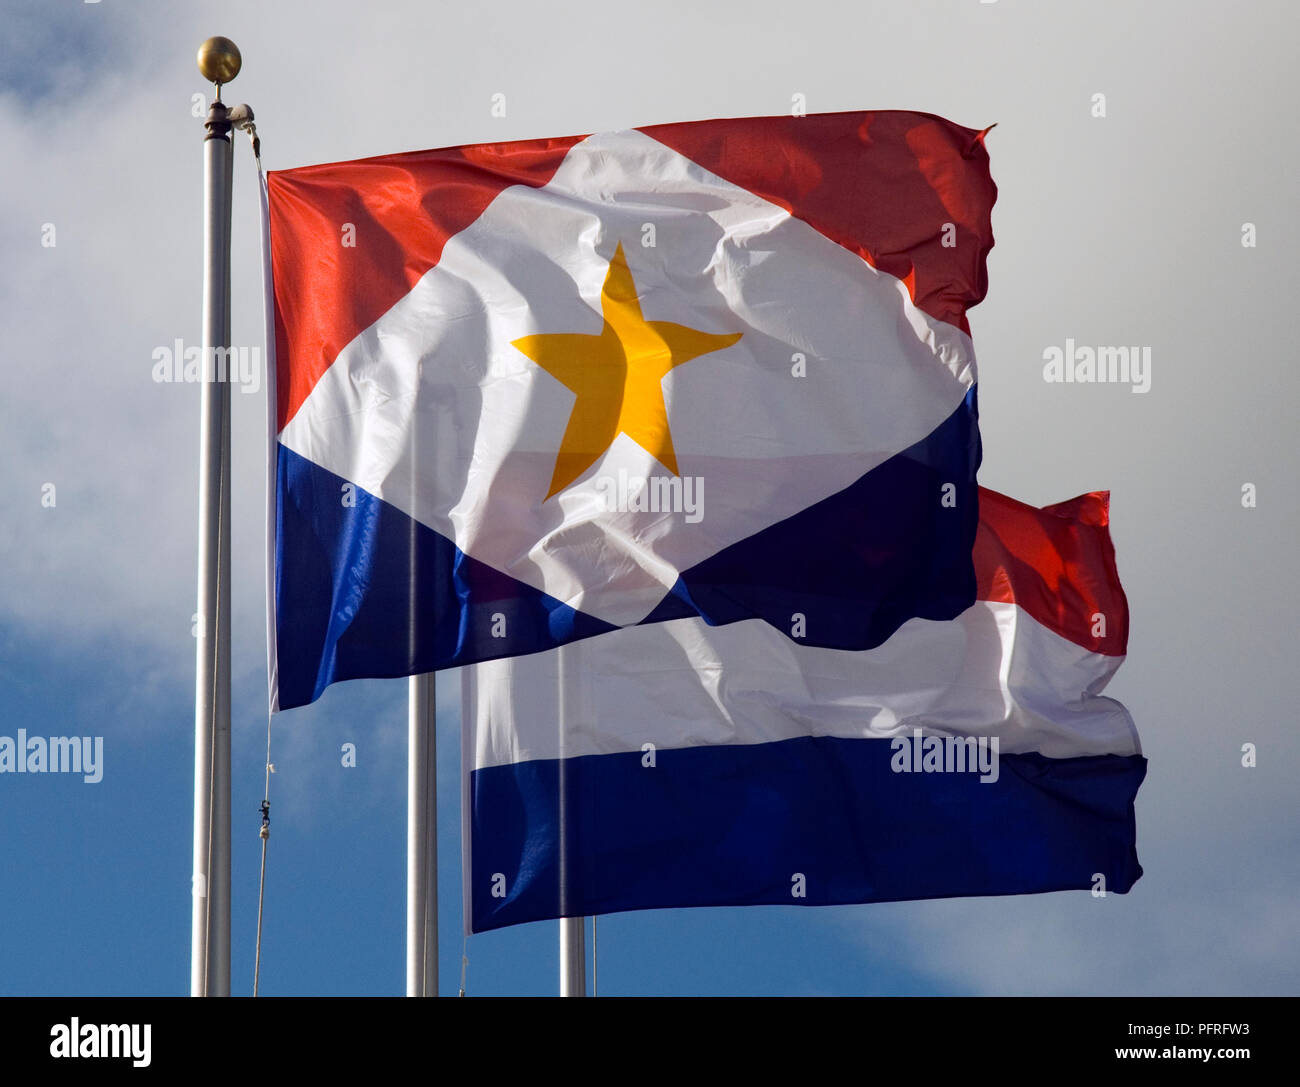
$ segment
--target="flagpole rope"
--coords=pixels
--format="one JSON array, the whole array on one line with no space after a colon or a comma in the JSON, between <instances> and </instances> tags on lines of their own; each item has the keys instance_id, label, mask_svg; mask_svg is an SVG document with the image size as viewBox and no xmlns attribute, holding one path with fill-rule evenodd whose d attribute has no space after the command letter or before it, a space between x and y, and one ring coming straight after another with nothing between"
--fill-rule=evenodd
<instances>
[{"instance_id":1,"label":"flagpole rope","mask_svg":"<svg viewBox=\"0 0 1300 1087\"><path fill-rule=\"evenodd\" d=\"M257 928L253 993L254 998L259 995L260 963L262 940L266 863L269 834L269 784L273 766L271 762L271 738L272 716L268 710L265 781L264 799L260 809L262 818L259 834L261 841L261 861L259 883Z\"/></svg>"},{"instance_id":2,"label":"flagpole rope","mask_svg":"<svg viewBox=\"0 0 1300 1087\"><path fill-rule=\"evenodd\" d=\"M261 823L259 830L261 849L253 993L254 999L259 995L261 950L262 942L267 849L269 838L269 791L270 777L274 770L271 757L272 712L268 706L264 798L260 807ZM263 183L264 168L260 155L260 140L250 111L248 116L235 121L234 127L247 133L250 139L260 183Z\"/></svg>"}]
</instances>

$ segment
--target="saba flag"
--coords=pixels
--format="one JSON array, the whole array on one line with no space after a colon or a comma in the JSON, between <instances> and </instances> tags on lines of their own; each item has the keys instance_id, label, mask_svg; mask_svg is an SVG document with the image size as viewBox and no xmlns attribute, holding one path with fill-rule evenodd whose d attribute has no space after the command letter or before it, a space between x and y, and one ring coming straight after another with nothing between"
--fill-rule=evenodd
<instances>
[{"instance_id":1,"label":"saba flag","mask_svg":"<svg viewBox=\"0 0 1300 1087\"><path fill-rule=\"evenodd\" d=\"M1108 495L1097 492L1039 510L984 489L974 554L978 599L952 621L912 618L876 649L861 651L811 647L756 619L715 628L697 616L620 629L610 635L533 655L475 665L463 672L466 784L465 917L472 933L539 919L661 907L775 904L819 905L1086 889L1126 893L1142 873L1135 849L1134 799L1147 767L1132 720L1123 705L1100 694L1127 652L1128 614L1108 530Z\"/></svg>"},{"instance_id":2,"label":"saba flag","mask_svg":"<svg viewBox=\"0 0 1300 1087\"><path fill-rule=\"evenodd\" d=\"M399 676L546 651L636 628L692 619L716 627L757 619L794 644L857 652L881 645L911 619L952 620L976 599L971 551L978 522L976 372L965 311L984 297L994 189L981 133L920 112L861 112L662 125L590 136L466 146L273 172L268 181L276 377L271 635L272 708L303 706L344 678Z\"/></svg>"}]
</instances>

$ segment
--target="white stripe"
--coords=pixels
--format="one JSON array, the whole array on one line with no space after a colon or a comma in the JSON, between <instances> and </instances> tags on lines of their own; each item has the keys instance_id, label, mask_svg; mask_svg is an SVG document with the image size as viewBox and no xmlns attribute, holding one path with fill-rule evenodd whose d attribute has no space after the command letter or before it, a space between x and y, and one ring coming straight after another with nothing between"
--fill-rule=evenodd
<instances>
[{"instance_id":1,"label":"white stripe","mask_svg":"<svg viewBox=\"0 0 1300 1087\"><path fill-rule=\"evenodd\" d=\"M973 350L966 334L915 309L904 286L778 207L720 178L634 130L589 138L573 147L548 186L506 188L470 227L448 241L440 260L401 301L344 349L281 435L286 446L451 538L465 553L559 599L618 625L643 618L662 598L681 570L843 489L885 460L925 437L955 410L975 381ZM667 474L651 456L623 434L584 476L549 501L546 496L575 395L511 345L519 337L542 333L601 333L601 294L610 259L621 242L648 321L671 321L715 334L742 332L740 342L675 368L662 383L680 474L705 480L703 515L604 509L597 481L625 475L639 479ZM793 376L796 352L804 356L807 377ZM654 247L641 244L654 226Z\"/></svg>"},{"instance_id":2,"label":"white stripe","mask_svg":"<svg viewBox=\"0 0 1300 1087\"><path fill-rule=\"evenodd\" d=\"M561 735L568 756L636 751L651 742L657 749L772 742L806 736L865 738L910 735L916 727L934 736L998 736L1001 753L1037 752L1048 757L1141 753L1134 724L1121 703L1098 695L1124 658L1095 654L1044 627L1016 605L980 601L952 622L911 619L885 645L861 653L800 646L758 619L714 628L695 618L626 628L565 646L566 689L560 693L556 650L470 666L463 670L465 726L474 730L474 769L559 756ZM556 705L562 692L568 717L562 734Z\"/></svg>"}]
</instances>

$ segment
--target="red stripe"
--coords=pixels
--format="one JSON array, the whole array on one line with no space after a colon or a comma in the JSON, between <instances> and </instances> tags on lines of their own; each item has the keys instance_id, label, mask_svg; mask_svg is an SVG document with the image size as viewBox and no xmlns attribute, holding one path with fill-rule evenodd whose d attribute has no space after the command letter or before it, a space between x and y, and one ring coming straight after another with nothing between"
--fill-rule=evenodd
<instances>
[{"instance_id":1,"label":"red stripe","mask_svg":"<svg viewBox=\"0 0 1300 1087\"><path fill-rule=\"evenodd\" d=\"M918 308L969 333L966 311L984 298L987 288L986 257L992 246L991 211L996 195L982 133L925 113L879 111L722 120L644 127L644 132L720 176L784 208L831 239L904 282ZM948 240L944 236L947 223L954 225Z\"/></svg>"},{"instance_id":2,"label":"red stripe","mask_svg":"<svg viewBox=\"0 0 1300 1087\"><path fill-rule=\"evenodd\" d=\"M579 136L564 138L464 146L271 172L269 178L279 429L290 420L343 347L396 303L439 260L446 240L471 224L503 189L514 184L545 186ZM344 247L342 231L348 222L355 227L355 247Z\"/></svg>"},{"instance_id":3,"label":"red stripe","mask_svg":"<svg viewBox=\"0 0 1300 1087\"><path fill-rule=\"evenodd\" d=\"M1109 492L1093 492L1040 510L981 487L980 492L980 522L973 554L977 581L977 599L1015 603L1043 625L1076 644L1100 654L1118 656L1126 654L1129 620L1127 601L1119 579L1109 528ZM1096 616L1104 617L1105 635L1093 633L1100 628Z\"/></svg>"}]
</instances>

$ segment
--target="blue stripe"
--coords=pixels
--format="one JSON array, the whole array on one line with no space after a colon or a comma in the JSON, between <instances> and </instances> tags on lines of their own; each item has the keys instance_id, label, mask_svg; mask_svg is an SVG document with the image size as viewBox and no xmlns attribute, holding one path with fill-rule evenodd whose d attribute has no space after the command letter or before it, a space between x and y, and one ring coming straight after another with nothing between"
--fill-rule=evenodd
<instances>
[{"instance_id":1,"label":"blue stripe","mask_svg":"<svg viewBox=\"0 0 1300 1087\"><path fill-rule=\"evenodd\" d=\"M279 708L286 709L314 702L330 683L348 679L400 677L546 649L615 628L466 555L448 539L371 494L353 486L350 506L342 503L344 479L279 446L279 497L277 513L276 613ZM493 637L497 615L503 616L508 637Z\"/></svg>"},{"instance_id":2,"label":"blue stripe","mask_svg":"<svg viewBox=\"0 0 1300 1087\"><path fill-rule=\"evenodd\" d=\"M912 617L944 621L963 613L975 600L976 585L971 555L979 520L977 470L982 458L974 387L956 411L925 439L887 461L844 490L724 550L682 573L671 593L644 622L698 616L715 626L757 617L790 635L796 613L803 617L802 643L825 648L865 650L881 645Z\"/></svg>"},{"instance_id":3,"label":"blue stripe","mask_svg":"<svg viewBox=\"0 0 1300 1087\"><path fill-rule=\"evenodd\" d=\"M660 750L649 768L640 752L518 763L472 773L472 929L477 932L528 921L652 908L770 904L820 905L1092 889L1100 872L1108 892L1126 893L1143 872L1136 857L1133 801L1147 769L1143 756L1098 756L1054 760L1035 754L1002 755L996 782L983 783L975 773L897 773L891 770L892 740L810 737L766 744ZM561 908L558 823L560 779L564 777L566 894ZM805 897L792 895L796 873L804 877Z\"/></svg>"},{"instance_id":4,"label":"blue stripe","mask_svg":"<svg viewBox=\"0 0 1300 1087\"><path fill-rule=\"evenodd\" d=\"M331 682L355 678L396 677L540 651L612 630L612 626L466 555L453 542L355 485L346 506L342 500L347 481L280 445L278 464L276 587L279 703L282 710L313 702ZM981 457L974 388L949 418L925 439L875 468L851 486L682 573L673 590L645 623L698 615L713 626L758 617L791 636L796 612L803 616L802 644L860 650L876 647L910 618L951 619L973 603L976 591L971 552L978 523L976 472Z\"/></svg>"}]
</instances>

